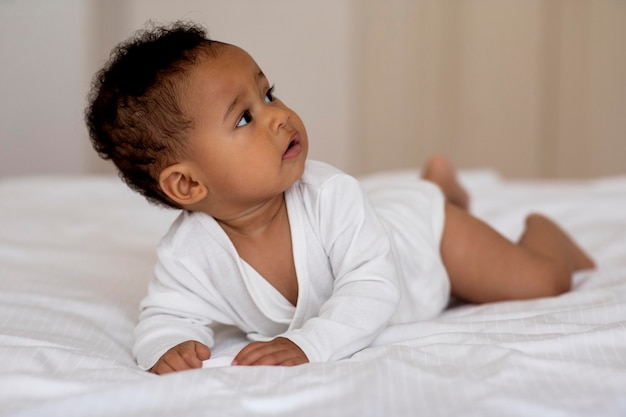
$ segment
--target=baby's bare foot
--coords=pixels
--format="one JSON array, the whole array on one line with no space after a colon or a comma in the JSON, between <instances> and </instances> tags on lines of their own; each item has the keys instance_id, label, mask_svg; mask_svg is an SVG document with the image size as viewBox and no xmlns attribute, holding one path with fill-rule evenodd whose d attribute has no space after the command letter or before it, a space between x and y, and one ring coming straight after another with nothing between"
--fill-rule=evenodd
<instances>
[{"instance_id":1,"label":"baby's bare foot","mask_svg":"<svg viewBox=\"0 0 626 417\"><path fill-rule=\"evenodd\" d=\"M572 271L577 271L595 269L596 265L594 261L589 254L586 253L563 229L550 219L540 214L533 213L528 216L526 221L528 226L532 222L538 222L543 223L542 227L545 229L552 228L555 230L554 235L560 235L563 247L566 249L570 259L570 263Z\"/></svg>"},{"instance_id":2,"label":"baby's bare foot","mask_svg":"<svg viewBox=\"0 0 626 417\"><path fill-rule=\"evenodd\" d=\"M469 195L459 182L457 178L456 170L447 158L438 155L428 159L422 174L422 178L436 184L440 187L446 198L449 202L465 210L469 210Z\"/></svg>"}]
</instances>

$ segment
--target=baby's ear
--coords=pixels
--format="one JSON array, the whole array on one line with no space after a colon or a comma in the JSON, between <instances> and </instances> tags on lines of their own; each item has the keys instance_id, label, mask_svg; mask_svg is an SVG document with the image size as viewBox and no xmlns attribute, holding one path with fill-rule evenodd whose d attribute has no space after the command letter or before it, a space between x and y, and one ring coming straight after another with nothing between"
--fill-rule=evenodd
<instances>
[{"instance_id":1,"label":"baby's ear","mask_svg":"<svg viewBox=\"0 0 626 417\"><path fill-rule=\"evenodd\" d=\"M182 207L186 207L201 201L207 194L207 188L200 182L194 178L193 171L185 163L178 163L167 167L162 171L159 177L159 184L164 193L172 200L177 203Z\"/></svg>"}]
</instances>

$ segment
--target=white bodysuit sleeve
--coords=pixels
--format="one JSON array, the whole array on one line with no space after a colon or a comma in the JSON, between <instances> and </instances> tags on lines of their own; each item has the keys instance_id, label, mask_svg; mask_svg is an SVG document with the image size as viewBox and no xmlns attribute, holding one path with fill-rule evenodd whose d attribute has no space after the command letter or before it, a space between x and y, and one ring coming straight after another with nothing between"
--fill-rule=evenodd
<instances>
[{"instance_id":1,"label":"white bodysuit sleeve","mask_svg":"<svg viewBox=\"0 0 626 417\"><path fill-rule=\"evenodd\" d=\"M208 292L169 250L161 247L158 251L158 263L155 269L155 277L148 288L148 294L141 303L141 310L138 324L135 329L135 340L133 352L141 369L150 369L167 350L180 343L190 340L198 341L210 347L214 344L212 331L209 326L211 322L207 319L207 300L202 296Z\"/></svg>"},{"instance_id":2,"label":"white bodysuit sleeve","mask_svg":"<svg viewBox=\"0 0 626 417\"><path fill-rule=\"evenodd\" d=\"M310 216L328 256L335 279L332 296L321 306L318 316L309 319L297 328L291 329L283 335L298 345L305 352L310 362L338 360L347 357L368 346L390 321L400 299L397 270L390 247L389 237L356 179L346 175L339 175L326 182L320 191L315 209Z\"/></svg>"}]
</instances>

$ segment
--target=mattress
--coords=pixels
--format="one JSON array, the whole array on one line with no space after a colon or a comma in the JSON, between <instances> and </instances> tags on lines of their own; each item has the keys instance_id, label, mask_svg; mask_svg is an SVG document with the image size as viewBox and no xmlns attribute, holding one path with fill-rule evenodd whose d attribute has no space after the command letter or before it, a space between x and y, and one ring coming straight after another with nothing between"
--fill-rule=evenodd
<instances>
[{"instance_id":1,"label":"mattress","mask_svg":"<svg viewBox=\"0 0 626 417\"><path fill-rule=\"evenodd\" d=\"M178 213L152 206L126 188L119 179L107 177L29 177L0 179L0 416L195 416L212 415L245 416L394 416L417 415L440 416L626 416L626 176L581 180L507 180L490 170L463 171L460 178L472 195L472 211L512 240L520 236L524 215L539 211L556 219L597 261L598 269L575 274L572 291L558 297L478 305L454 303L436 319L388 327L372 345L345 360L288 367L232 367L216 359L234 354L245 341L237 329L217 327L221 342L214 350L215 361L203 369L158 376L139 370L131 353L138 306L152 275L156 244ZM383 174L406 176L414 171Z\"/></svg>"}]
</instances>

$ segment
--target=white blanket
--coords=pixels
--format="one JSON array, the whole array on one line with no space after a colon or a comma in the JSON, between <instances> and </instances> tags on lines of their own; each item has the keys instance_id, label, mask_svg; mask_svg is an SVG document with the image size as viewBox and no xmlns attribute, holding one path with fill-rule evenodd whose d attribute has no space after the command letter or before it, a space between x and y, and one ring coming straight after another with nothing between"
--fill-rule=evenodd
<instances>
[{"instance_id":1,"label":"white blanket","mask_svg":"<svg viewBox=\"0 0 626 417\"><path fill-rule=\"evenodd\" d=\"M193 416L197 415L240 416L395 416L413 415L548 416L626 416L626 176L588 181L506 181L489 171L464 172L462 178L472 193L474 212L512 239L520 233L524 215L535 210L552 216L594 256L600 268L576 275L573 292L554 298L480 305L456 305L434 320L388 328L373 346L344 361L295 367L213 367L159 377L138 370L130 351L137 308L151 276L155 245L177 213L152 207L114 178L29 178L0 180L0 416ZM216 349L215 356L230 356L243 343L237 331L221 329L226 341Z\"/></svg>"}]
</instances>

